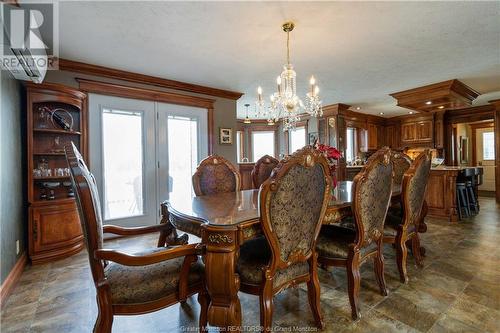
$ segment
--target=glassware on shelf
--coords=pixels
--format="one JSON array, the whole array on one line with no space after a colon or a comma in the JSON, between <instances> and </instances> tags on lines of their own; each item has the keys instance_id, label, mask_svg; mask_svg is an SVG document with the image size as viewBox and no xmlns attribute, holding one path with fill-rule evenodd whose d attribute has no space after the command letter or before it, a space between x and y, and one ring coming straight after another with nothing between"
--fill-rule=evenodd
<instances>
[{"instance_id":1,"label":"glassware on shelf","mask_svg":"<svg viewBox=\"0 0 500 333\"><path fill-rule=\"evenodd\" d=\"M53 147L51 150L52 153L63 153L64 151L64 141L63 143L60 136L56 136L55 138L54 136Z\"/></svg>"},{"instance_id":2,"label":"glassware on shelf","mask_svg":"<svg viewBox=\"0 0 500 333\"><path fill-rule=\"evenodd\" d=\"M47 159L43 158L38 161L38 169L42 170L43 173L43 170L47 170L49 165Z\"/></svg>"},{"instance_id":3,"label":"glassware on shelf","mask_svg":"<svg viewBox=\"0 0 500 333\"><path fill-rule=\"evenodd\" d=\"M68 181L69 182L63 182L63 186L68 187L67 197L75 197L75 195L73 191L72 183Z\"/></svg>"},{"instance_id":4,"label":"glassware on shelf","mask_svg":"<svg viewBox=\"0 0 500 333\"><path fill-rule=\"evenodd\" d=\"M55 194L54 190L50 190L49 192L49 196L48 196L47 200L55 200Z\"/></svg>"},{"instance_id":5,"label":"glassware on shelf","mask_svg":"<svg viewBox=\"0 0 500 333\"><path fill-rule=\"evenodd\" d=\"M40 107L38 110L37 120L37 124L36 127L40 129L45 129L49 128L49 126L51 119L51 114L49 110L45 107Z\"/></svg>"},{"instance_id":6,"label":"glassware on shelf","mask_svg":"<svg viewBox=\"0 0 500 333\"><path fill-rule=\"evenodd\" d=\"M33 176L34 178L38 178L42 177L42 171L39 169L33 169Z\"/></svg>"}]
</instances>

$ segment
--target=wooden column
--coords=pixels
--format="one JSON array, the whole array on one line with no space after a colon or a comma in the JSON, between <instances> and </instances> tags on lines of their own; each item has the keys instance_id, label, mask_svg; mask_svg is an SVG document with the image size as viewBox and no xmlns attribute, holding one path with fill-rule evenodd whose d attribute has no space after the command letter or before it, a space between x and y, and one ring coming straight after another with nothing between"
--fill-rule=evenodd
<instances>
[{"instance_id":1,"label":"wooden column","mask_svg":"<svg viewBox=\"0 0 500 333\"><path fill-rule=\"evenodd\" d=\"M495 109L494 120L494 124L495 146L495 182L496 202L500 204L500 99L489 101L489 103L494 105Z\"/></svg>"},{"instance_id":2,"label":"wooden column","mask_svg":"<svg viewBox=\"0 0 500 333\"><path fill-rule=\"evenodd\" d=\"M229 226L225 229L211 227L208 223L202 226L202 239L204 244L206 244L206 254L204 258L207 289L211 300L208 311L208 323L213 326L223 327L224 328L233 326L237 328L241 326L242 317L241 314L241 307L238 295L240 285L239 276L236 272L236 262L239 252L238 228ZM225 278L221 278L221 274L225 275Z\"/></svg>"}]
</instances>

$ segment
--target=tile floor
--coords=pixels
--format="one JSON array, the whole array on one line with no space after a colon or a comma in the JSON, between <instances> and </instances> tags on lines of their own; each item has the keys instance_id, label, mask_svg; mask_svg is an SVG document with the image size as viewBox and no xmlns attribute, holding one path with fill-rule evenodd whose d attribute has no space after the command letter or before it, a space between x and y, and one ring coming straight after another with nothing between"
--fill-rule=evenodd
<instances>
[{"instance_id":1,"label":"tile floor","mask_svg":"<svg viewBox=\"0 0 500 333\"><path fill-rule=\"evenodd\" d=\"M500 235L500 208L492 198L481 198L481 211L478 216L454 224L428 218L428 232L422 235L422 243L427 249L424 270L416 268L411 256L408 264L410 283L405 286L399 282L393 249L387 244L384 251L386 266L385 275L390 294L386 297L379 295L371 261L364 265L362 271L362 287L360 293L362 304L362 319L352 323L346 289L347 285L345 271L340 268L328 271L320 271L322 309L326 326L325 332L500 332ZM44 265L27 267L18 285L1 311L1 332L91 332L96 316L95 292L89 271L86 253L83 252L70 258ZM199 310L195 297L191 297L185 305L178 305L153 313L139 316L115 317L113 332L187 332L196 330ZM276 331L301 332L315 332L304 286L285 291L274 298L274 324ZM240 294L243 314L243 324L252 330L259 321L258 297ZM150 236L137 239L124 239L107 242L108 247L124 247L131 252L136 251L145 246L154 246L156 240Z\"/></svg>"}]
</instances>

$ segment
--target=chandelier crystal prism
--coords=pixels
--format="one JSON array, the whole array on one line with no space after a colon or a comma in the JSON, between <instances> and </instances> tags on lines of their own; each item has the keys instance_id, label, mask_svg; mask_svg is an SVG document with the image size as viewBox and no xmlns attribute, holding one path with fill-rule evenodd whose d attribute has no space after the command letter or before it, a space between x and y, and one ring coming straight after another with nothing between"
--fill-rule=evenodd
<instances>
[{"instance_id":1,"label":"chandelier crystal prism","mask_svg":"<svg viewBox=\"0 0 500 333\"><path fill-rule=\"evenodd\" d=\"M287 22L282 25L283 31L287 33L287 63L284 65L282 73L276 78L277 87L277 91L270 95L270 102L268 107L264 101L262 93L262 88L259 86L257 90L258 97L256 103L257 117L267 119L269 125L273 125L281 119L283 120L283 130L286 131L295 128L300 119L300 114L306 113L312 116L317 117L322 116L322 102L319 96L319 88L313 75L309 82L310 86L310 90L306 95L306 104L299 98L296 92L296 85L297 75L290 61L290 33L294 28L294 22Z\"/></svg>"}]
</instances>

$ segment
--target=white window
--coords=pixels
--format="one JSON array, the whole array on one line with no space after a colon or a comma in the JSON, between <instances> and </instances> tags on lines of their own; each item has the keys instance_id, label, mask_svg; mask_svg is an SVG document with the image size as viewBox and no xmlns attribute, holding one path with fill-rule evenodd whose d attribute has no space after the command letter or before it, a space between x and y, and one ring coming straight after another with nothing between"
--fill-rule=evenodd
<instances>
[{"instance_id":1,"label":"white window","mask_svg":"<svg viewBox=\"0 0 500 333\"><path fill-rule=\"evenodd\" d=\"M295 152L297 150L303 148L306 144L306 127L302 126L289 131L289 153L291 154Z\"/></svg>"},{"instance_id":2,"label":"white window","mask_svg":"<svg viewBox=\"0 0 500 333\"><path fill-rule=\"evenodd\" d=\"M252 131L252 152L253 160L256 161L260 158L265 155L275 156L275 131Z\"/></svg>"},{"instance_id":3,"label":"white window","mask_svg":"<svg viewBox=\"0 0 500 333\"><path fill-rule=\"evenodd\" d=\"M484 132L482 133L483 139L483 160L494 160L495 158L494 134L493 132Z\"/></svg>"}]
</instances>

